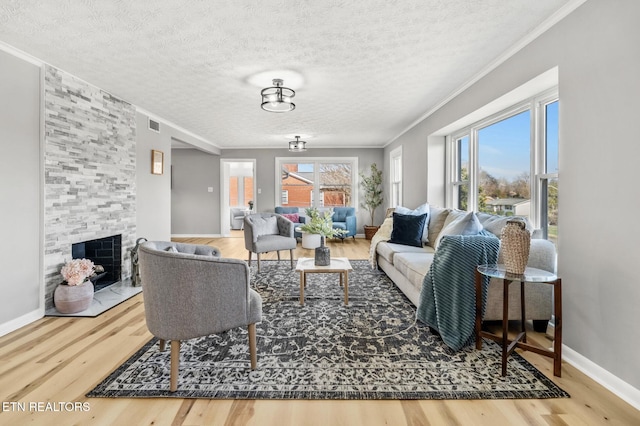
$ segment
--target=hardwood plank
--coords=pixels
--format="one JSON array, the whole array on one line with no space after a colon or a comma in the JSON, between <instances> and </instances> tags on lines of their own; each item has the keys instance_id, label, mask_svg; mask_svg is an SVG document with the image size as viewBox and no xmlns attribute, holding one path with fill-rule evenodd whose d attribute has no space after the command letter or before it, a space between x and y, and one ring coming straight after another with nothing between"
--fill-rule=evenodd
<instances>
[{"instance_id":1,"label":"hardwood plank","mask_svg":"<svg viewBox=\"0 0 640 426\"><path fill-rule=\"evenodd\" d=\"M14 425L87 424L105 425L122 424L188 425L371 425L391 424L396 425L499 425L546 425L551 424L630 425L637 424L640 412L568 364L563 364L562 378L553 377L553 360L535 353L516 350L548 377L571 394L571 398L543 400L418 401L204 400L148 398L85 398L85 394L116 368L152 337L145 325L143 295L138 295L96 318L44 318L0 338L0 400L6 403L21 402L29 409L29 403L66 402L88 404L89 411L52 412L0 410L0 424ZM179 239L185 242L217 246L225 256L247 260L241 231L235 231L232 238L200 238ZM362 239L328 241L333 256L360 259L368 259L369 241ZM552 344L544 334L528 330L528 341L544 348ZM299 244L293 257L313 257L313 250L302 249ZM276 259L275 253L267 253L262 259ZM282 261L288 263L288 254L283 252Z\"/></svg>"}]
</instances>

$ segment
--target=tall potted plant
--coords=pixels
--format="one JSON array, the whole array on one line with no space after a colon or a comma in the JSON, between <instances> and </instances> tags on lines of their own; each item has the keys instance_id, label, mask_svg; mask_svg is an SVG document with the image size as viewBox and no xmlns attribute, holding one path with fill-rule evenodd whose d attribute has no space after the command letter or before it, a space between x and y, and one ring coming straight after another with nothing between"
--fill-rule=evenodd
<instances>
[{"instance_id":1,"label":"tall potted plant","mask_svg":"<svg viewBox=\"0 0 640 426\"><path fill-rule=\"evenodd\" d=\"M361 180L361 184L364 190L364 200L360 205L369 211L372 224L364 226L365 236L369 241L377 231L380 226L374 226L374 215L377 208L382 204L384 199L382 189L382 171L378 169L376 163L372 163L370 169L369 175L365 175L362 171L360 174Z\"/></svg>"}]
</instances>

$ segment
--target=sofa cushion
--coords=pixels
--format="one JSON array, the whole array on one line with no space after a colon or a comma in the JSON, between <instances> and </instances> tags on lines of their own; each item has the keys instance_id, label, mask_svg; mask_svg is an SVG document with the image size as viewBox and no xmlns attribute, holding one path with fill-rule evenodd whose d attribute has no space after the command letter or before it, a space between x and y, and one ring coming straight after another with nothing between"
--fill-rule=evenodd
<instances>
[{"instance_id":1,"label":"sofa cushion","mask_svg":"<svg viewBox=\"0 0 640 426\"><path fill-rule=\"evenodd\" d=\"M394 255L397 253L407 253L430 254L434 253L436 251L431 247L421 247L396 244L389 242L379 242L376 247L376 251L378 255L382 257L392 264L394 263Z\"/></svg>"},{"instance_id":2,"label":"sofa cushion","mask_svg":"<svg viewBox=\"0 0 640 426\"><path fill-rule=\"evenodd\" d=\"M394 257L394 267L406 277L411 282L413 286L420 289L422 286L423 280L429 269L434 257L434 253L425 253L406 252L402 253L397 253Z\"/></svg>"},{"instance_id":3,"label":"sofa cushion","mask_svg":"<svg viewBox=\"0 0 640 426\"><path fill-rule=\"evenodd\" d=\"M428 240L430 245L434 247L438 236L442 229L445 221L451 209L442 208L438 207L430 206L429 220L428 227Z\"/></svg>"},{"instance_id":4,"label":"sofa cushion","mask_svg":"<svg viewBox=\"0 0 640 426\"><path fill-rule=\"evenodd\" d=\"M283 213L280 215L288 219L294 223L299 223L299 214L297 213Z\"/></svg>"},{"instance_id":5,"label":"sofa cushion","mask_svg":"<svg viewBox=\"0 0 640 426\"><path fill-rule=\"evenodd\" d=\"M500 238L503 227L506 225L507 221L511 220L517 217L521 218L525 221L526 227L530 234L534 232L534 228L532 224L528 218L521 216L509 216L495 215L484 213L479 212L477 215L480 222L486 230L492 233Z\"/></svg>"},{"instance_id":6,"label":"sofa cushion","mask_svg":"<svg viewBox=\"0 0 640 426\"><path fill-rule=\"evenodd\" d=\"M449 235L476 235L484 228L474 212L470 212L452 211L447 218L443 228L436 240L435 245L436 251L443 237Z\"/></svg>"},{"instance_id":7,"label":"sofa cushion","mask_svg":"<svg viewBox=\"0 0 640 426\"><path fill-rule=\"evenodd\" d=\"M427 217L427 213L415 216L416 215L407 215L394 212L393 215L393 229L391 235L390 242L399 244L403 244L413 246L422 247L422 238L423 230Z\"/></svg>"},{"instance_id":8,"label":"sofa cushion","mask_svg":"<svg viewBox=\"0 0 640 426\"><path fill-rule=\"evenodd\" d=\"M396 207L394 211L396 213L407 215L412 215L417 216L425 214L427 215L423 229L422 242L424 243L428 243L428 233L429 213L430 211L428 203L425 203L412 210L408 208L401 206Z\"/></svg>"}]
</instances>

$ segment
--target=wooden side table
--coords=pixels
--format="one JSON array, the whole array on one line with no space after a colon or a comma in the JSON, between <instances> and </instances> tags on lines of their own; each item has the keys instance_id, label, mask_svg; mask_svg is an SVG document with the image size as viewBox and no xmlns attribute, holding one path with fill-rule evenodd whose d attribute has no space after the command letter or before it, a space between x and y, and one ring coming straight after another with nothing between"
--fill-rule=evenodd
<instances>
[{"instance_id":1,"label":"wooden side table","mask_svg":"<svg viewBox=\"0 0 640 426\"><path fill-rule=\"evenodd\" d=\"M553 358L554 362L553 372L555 376L561 377L562 314L561 280L553 273L539 269L526 267L524 274L519 275L506 272L504 265L492 265L481 265L477 267L475 274L476 308L475 336L477 349L482 349L482 336L502 344L502 376L506 376L507 359L510 353L517 347ZM525 325L525 282L547 283L554 286L554 311L555 321L553 350L549 350L527 344ZM500 279L503 281L503 307L502 336L483 331L481 330L483 298L482 286L483 276ZM521 332L512 340L508 340L508 327L509 285L513 282L519 282L521 295Z\"/></svg>"}]
</instances>

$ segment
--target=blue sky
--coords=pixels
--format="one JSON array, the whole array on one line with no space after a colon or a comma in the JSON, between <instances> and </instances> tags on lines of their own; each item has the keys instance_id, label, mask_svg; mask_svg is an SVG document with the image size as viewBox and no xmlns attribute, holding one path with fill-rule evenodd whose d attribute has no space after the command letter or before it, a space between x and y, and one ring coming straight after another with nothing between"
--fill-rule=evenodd
<instances>
[{"instance_id":1,"label":"blue sky","mask_svg":"<svg viewBox=\"0 0 640 426\"><path fill-rule=\"evenodd\" d=\"M478 134L479 140L479 160L480 168L496 178L505 178L510 181L523 173L530 173L530 111L525 111L519 114L479 130ZM547 151L549 160L547 172L557 172L558 140L558 103L555 102L547 106Z\"/></svg>"}]
</instances>

